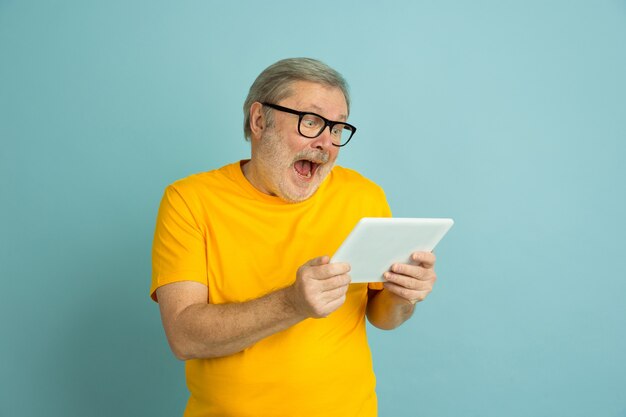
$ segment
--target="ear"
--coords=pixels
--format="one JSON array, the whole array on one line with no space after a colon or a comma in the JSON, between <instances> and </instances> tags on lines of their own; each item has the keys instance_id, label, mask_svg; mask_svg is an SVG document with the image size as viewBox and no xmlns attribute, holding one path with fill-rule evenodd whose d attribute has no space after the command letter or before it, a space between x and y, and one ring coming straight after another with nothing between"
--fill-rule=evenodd
<instances>
[{"instance_id":1,"label":"ear","mask_svg":"<svg viewBox=\"0 0 626 417\"><path fill-rule=\"evenodd\" d=\"M255 139L260 137L266 127L267 123L263 110L263 105L258 102L254 102L250 108L250 122L251 136L251 140L255 140Z\"/></svg>"}]
</instances>

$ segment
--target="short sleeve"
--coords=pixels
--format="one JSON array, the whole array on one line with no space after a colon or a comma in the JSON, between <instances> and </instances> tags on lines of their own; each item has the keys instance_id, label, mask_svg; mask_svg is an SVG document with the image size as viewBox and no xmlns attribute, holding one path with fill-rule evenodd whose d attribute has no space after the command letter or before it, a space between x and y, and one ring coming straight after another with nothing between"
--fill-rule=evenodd
<instances>
[{"instance_id":1,"label":"short sleeve","mask_svg":"<svg viewBox=\"0 0 626 417\"><path fill-rule=\"evenodd\" d=\"M156 291L159 287L170 283L182 281L194 281L207 285L206 246L206 240L204 234L187 202L175 187L171 185L165 190L158 212L152 250L152 279L150 297L157 302Z\"/></svg>"}]
</instances>

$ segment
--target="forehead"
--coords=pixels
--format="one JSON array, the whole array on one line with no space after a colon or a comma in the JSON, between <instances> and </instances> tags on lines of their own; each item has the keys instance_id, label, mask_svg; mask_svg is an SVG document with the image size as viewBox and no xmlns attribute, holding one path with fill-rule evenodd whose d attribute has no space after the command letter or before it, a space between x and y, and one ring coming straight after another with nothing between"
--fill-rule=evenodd
<instances>
[{"instance_id":1,"label":"forehead","mask_svg":"<svg viewBox=\"0 0 626 417\"><path fill-rule=\"evenodd\" d=\"M281 100L281 104L293 106L298 110L318 113L330 119L339 120L346 120L348 115L347 103L344 94L340 88L306 81L295 81L289 87L290 93L285 99Z\"/></svg>"}]
</instances>

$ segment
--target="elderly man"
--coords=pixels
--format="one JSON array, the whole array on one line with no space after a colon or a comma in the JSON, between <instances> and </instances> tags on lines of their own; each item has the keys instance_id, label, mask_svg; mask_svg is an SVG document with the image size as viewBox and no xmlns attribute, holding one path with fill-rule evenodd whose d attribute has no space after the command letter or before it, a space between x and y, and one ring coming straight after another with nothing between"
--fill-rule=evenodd
<instances>
[{"instance_id":1,"label":"elderly man","mask_svg":"<svg viewBox=\"0 0 626 417\"><path fill-rule=\"evenodd\" d=\"M329 258L361 217L389 217L391 213L381 188L354 171L334 165L341 147L351 140L357 128L348 123L349 99L346 81L335 70L316 60L302 58L281 60L264 70L253 83L244 105L244 131L251 144L251 158L177 181L166 189L158 214L153 249L152 298L158 302L167 339L176 357L186 361L187 385L191 393L184 416L376 416L377 408L374 373L366 334L365 317L376 327L393 330L411 316L415 305L429 294L435 281L433 254L413 253L410 264L391 265L384 284L350 284L350 264L329 262Z\"/></svg>"}]
</instances>

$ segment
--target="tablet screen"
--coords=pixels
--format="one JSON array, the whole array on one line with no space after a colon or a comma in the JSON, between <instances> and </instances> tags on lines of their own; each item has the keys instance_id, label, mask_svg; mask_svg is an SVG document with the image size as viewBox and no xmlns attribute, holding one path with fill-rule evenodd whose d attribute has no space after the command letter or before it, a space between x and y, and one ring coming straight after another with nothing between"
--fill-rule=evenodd
<instances>
[{"instance_id":1,"label":"tablet screen","mask_svg":"<svg viewBox=\"0 0 626 417\"><path fill-rule=\"evenodd\" d=\"M411 253L418 251L432 251L454 223L452 219L446 218L362 218L331 258L331 262L348 262L351 266L352 283L375 282L384 282L383 274L387 271L393 263L408 263Z\"/></svg>"}]
</instances>

